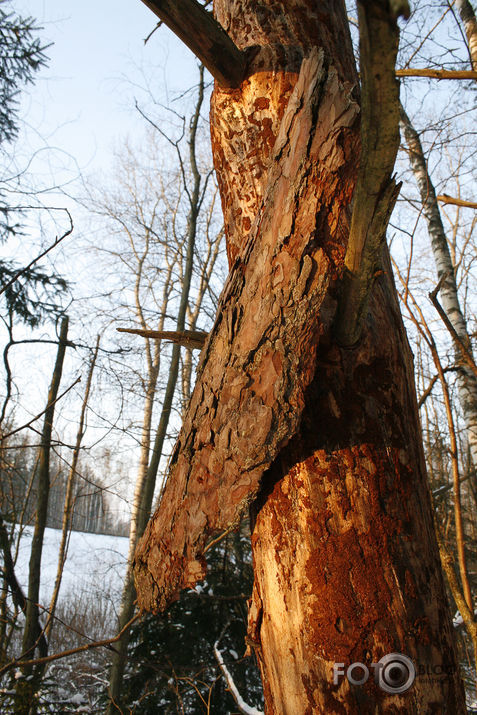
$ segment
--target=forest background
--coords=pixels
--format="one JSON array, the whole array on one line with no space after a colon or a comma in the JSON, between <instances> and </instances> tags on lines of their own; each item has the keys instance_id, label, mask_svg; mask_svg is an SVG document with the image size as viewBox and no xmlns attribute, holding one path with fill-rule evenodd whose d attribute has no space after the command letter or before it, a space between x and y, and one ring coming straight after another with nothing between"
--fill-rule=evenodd
<instances>
[{"instance_id":1,"label":"forest background","mask_svg":"<svg viewBox=\"0 0 477 715\"><path fill-rule=\"evenodd\" d=\"M3 2L1 7L34 19L47 59L29 85L21 87L17 137L2 145L1 196L18 225L2 244L2 261L14 261L19 269L48 249L37 265L47 276L60 276L67 284L36 285L28 294L35 317L26 319L5 307L3 315L2 466L2 518L11 554L16 555L20 537L30 539L35 518L35 484L41 459L41 428L59 342L66 345L49 453L50 494L47 518L48 527L130 536L134 545L144 509L142 488L148 483L152 505L190 393L197 352L115 331L117 327L208 331L226 272L219 203L209 151L208 104L212 78L200 72L195 60L140 2L68 4L46 0L42 3ZM396 170L404 185L388 233L403 310L415 358L416 378L431 487L447 553L457 566L460 594L476 594L476 487L468 431L459 398L458 368L452 336L427 296L438 286L423 203L408 151L409 138L402 132L403 143ZM206 636L207 611L187 602L159 627L149 620L125 644L125 701L135 712L182 707L187 711L238 707L227 690L213 648L230 620L242 625L227 633L230 662L240 661L246 598L252 583L245 528L217 548L215 582L187 598L212 600L220 583L228 610L217 600L210 607L220 610L218 633ZM475 80L443 81L409 78L402 80L401 100L420 137L428 171L438 194L475 202ZM416 2L412 18L404 25L398 67L470 69L469 46L456 4ZM71 591L48 606L49 653L114 635L132 616L126 563L122 607L117 596L112 606L80 596L71 607ZM110 652L103 648L99 657L81 654L81 679L59 688L61 666L37 673L40 707L86 712L108 707ZM439 203L472 353L477 335L475 284L475 207ZM11 584L3 578L3 663L18 656L23 626L22 606L12 602ZM470 705L474 699L476 630L456 617ZM261 706L260 685L252 666L237 664L236 678L247 700ZM169 642L155 663L139 646L147 638ZM15 701L19 689L9 680L17 669L5 673L5 708ZM172 622L175 632L197 633L195 647L178 638L163 639ZM164 426L164 402L172 384L174 398ZM190 663L173 661L190 646ZM459 597L455 587L448 592L456 612ZM197 666L197 653L208 649L207 657ZM151 458L159 457L151 483ZM27 588L26 574L18 573L22 588ZM146 685L134 676L147 671ZM78 669L78 660L70 661L70 673ZM189 230L193 214L196 221L192 238ZM59 560L67 558L66 539ZM162 433L159 452L152 447ZM356 13L350 5L351 27Z\"/></svg>"}]
</instances>

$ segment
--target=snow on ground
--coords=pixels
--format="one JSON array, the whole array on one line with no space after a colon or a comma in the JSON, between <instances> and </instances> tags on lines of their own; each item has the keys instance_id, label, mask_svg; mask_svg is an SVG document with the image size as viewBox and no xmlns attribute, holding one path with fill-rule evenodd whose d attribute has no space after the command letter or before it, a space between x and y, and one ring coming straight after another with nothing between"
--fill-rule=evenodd
<instances>
[{"instance_id":1,"label":"snow on ground","mask_svg":"<svg viewBox=\"0 0 477 715\"><path fill-rule=\"evenodd\" d=\"M60 595L70 593L87 593L93 596L97 593L107 591L119 605L128 547L128 538L72 531L70 537L67 559L64 568ZM48 604L52 593L56 577L61 531L47 528L45 532L41 572L40 602L43 606ZM21 539L17 563L15 569L17 577L22 587L26 589L28 578L28 568L33 528L26 528Z\"/></svg>"}]
</instances>

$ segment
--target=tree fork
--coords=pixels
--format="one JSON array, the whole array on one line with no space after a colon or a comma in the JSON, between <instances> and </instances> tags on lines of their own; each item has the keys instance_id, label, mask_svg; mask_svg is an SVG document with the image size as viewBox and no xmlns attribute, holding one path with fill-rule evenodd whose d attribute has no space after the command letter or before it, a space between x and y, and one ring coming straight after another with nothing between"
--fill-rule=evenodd
<instances>
[{"instance_id":1,"label":"tree fork","mask_svg":"<svg viewBox=\"0 0 477 715\"><path fill-rule=\"evenodd\" d=\"M216 85L212 102L212 144L223 204L231 272L222 295L216 321L202 352L197 382L171 462L171 468L159 509L149 524L136 552L136 581L140 605L157 610L205 575L204 550L211 537L237 523L246 505L256 500L252 541L255 577L249 635L259 657L268 714L384 712L415 713L436 711L465 712L432 520L412 375L412 358L402 325L386 246L382 245L382 272L376 279L359 344L346 350L337 345L332 331L349 232L349 210L359 158L355 72L344 4L324 0L319 4L298 0L277 7L277 1L215 0L216 15L241 51L257 43L268 51L269 64L247 75L239 89L226 91ZM421 675L409 693L389 694L370 681L361 687L333 680L333 663L374 662L394 651L451 674L433 683ZM387 14L388 2L376 3Z\"/></svg>"}]
</instances>

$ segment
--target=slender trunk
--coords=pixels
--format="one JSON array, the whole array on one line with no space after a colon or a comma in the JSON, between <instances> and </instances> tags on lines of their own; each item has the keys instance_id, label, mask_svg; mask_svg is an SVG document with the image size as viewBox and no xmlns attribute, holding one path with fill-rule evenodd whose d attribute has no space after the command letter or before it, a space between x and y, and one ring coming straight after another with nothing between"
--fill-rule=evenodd
<instances>
[{"instance_id":1,"label":"slender trunk","mask_svg":"<svg viewBox=\"0 0 477 715\"><path fill-rule=\"evenodd\" d=\"M51 631L62 579L64 566L66 560L68 539L72 524L72 512L74 501L74 489L76 484L77 468L83 438L85 430L85 421L93 375L99 350L100 336L98 335L95 349L91 361L88 373L83 401L81 409L77 435L70 468L67 478L62 521L62 529L60 545L58 556L58 564L55 582L49 610L48 621L44 631L49 639Z\"/></svg>"},{"instance_id":2,"label":"slender trunk","mask_svg":"<svg viewBox=\"0 0 477 715\"><path fill-rule=\"evenodd\" d=\"M22 657L27 659L33 656L35 648L39 646L41 656L45 656L47 652L47 643L41 636L43 631L40 624L39 603L39 598L43 541L47 515L50 484L50 459L51 441L55 404L61 379L67 343L68 317L64 316L61 322L58 350L48 395L40 446L37 476L37 507L34 531L32 540L29 570L28 591L22 649ZM36 712L35 696L40 684L36 678L29 678L32 673L32 666L23 668L24 678L19 680L15 702L15 713L23 715Z\"/></svg>"},{"instance_id":3,"label":"slender trunk","mask_svg":"<svg viewBox=\"0 0 477 715\"><path fill-rule=\"evenodd\" d=\"M401 120L409 150L411 166L420 192L424 215L426 219L439 282L442 278L440 293L444 310L459 339L466 348L468 353L473 354L465 320L460 306L454 269L435 191L427 168L427 164L418 133L412 125L404 110L401 111ZM459 369L457 373L457 384L459 400L461 405L476 479L477 481L477 378L470 366L463 360L460 348L455 345L455 358Z\"/></svg>"},{"instance_id":4,"label":"slender trunk","mask_svg":"<svg viewBox=\"0 0 477 715\"><path fill-rule=\"evenodd\" d=\"M150 515L158 471L171 413L174 395L179 374L180 346L173 344L167 385L164 395L159 423L157 428L153 447L151 452L149 438L143 442L141 470L136 487L134 501L134 513L131 524L127 571L123 590L119 620L119 631L132 619L136 594L133 573L133 563L136 546L145 529ZM201 177L197 167L196 154L197 131L204 94L204 68L200 67L199 93L194 113L189 128L189 159L192 172L193 185L189 197L189 211L187 221L187 237L184 274L182 280L182 290L176 325L176 331L184 331L190 291L197 229L197 221L200 209L200 197ZM110 674L108 715L119 712L126 712L121 704L120 696L127 658L127 649L131 633L128 629L117 643ZM151 424L155 386L152 394L147 396L146 404L147 420Z\"/></svg>"}]
</instances>

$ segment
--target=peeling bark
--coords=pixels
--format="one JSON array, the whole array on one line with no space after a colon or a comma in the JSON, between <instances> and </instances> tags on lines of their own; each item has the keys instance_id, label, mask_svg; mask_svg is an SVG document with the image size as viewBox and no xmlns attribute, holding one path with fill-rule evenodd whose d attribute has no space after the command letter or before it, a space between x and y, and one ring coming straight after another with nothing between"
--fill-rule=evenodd
<instances>
[{"instance_id":1,"label":"peeling bark","mask_svg":"<svg viewBox=\"0 0 477 715\"><path fill-rule=\"evenodd\" d=\"M196 385L170 465L170 474L159 509L149 524L136 553L136 582L140 606L160 610L183 588L203 578L205 565L200 556L209 536L237 522L258 489L261 476L299 425L305 390L313 376L316 345L319 335L332 319L336 303L328 292L329 283L336 279L344 256L347 212L352 192L357 136L355 125L357 106L339 82L335 69L325 69L322 52L315 51L304 63L276 141L273 166L263 206L240 260L236 261L221 298L217 319L202 353ZM276 206L286 207L277 213Z\"/></svg>"},{"instance_id":2,"label":"peeling bark","mask_svg":"<svg viewBox=\"0 0 477 715\"><path fill-rule=\"evenodd\" d=\"M237 90L215 88L212 104L212 141L224 211L231 272L221 298L216 322L202 351L196 385L173 456L163 499L136 551L136 582L140 607L157 610L205 575L204 553L214 536L236 524L249 502L255 519L252 540L255 580L249 623L249 642L257 654L263 680L267 713L465 713L433 527L413 382L412 359L400 316L386 247L382 254L383 272L376 281L361 342L352 349L341 349L335 342L333 327L349 232L350 208L359 161L356 78L344 2L215 0L217 18L240 50L259 45L249 75ZM442 667L450 674L436 680L421 675L411 690L401 695L390 695L370 681L360 688L344 679L333 685L332 663L375 662L392 651L408 654L418 665Z\"/></svg>"}]
</instances>

